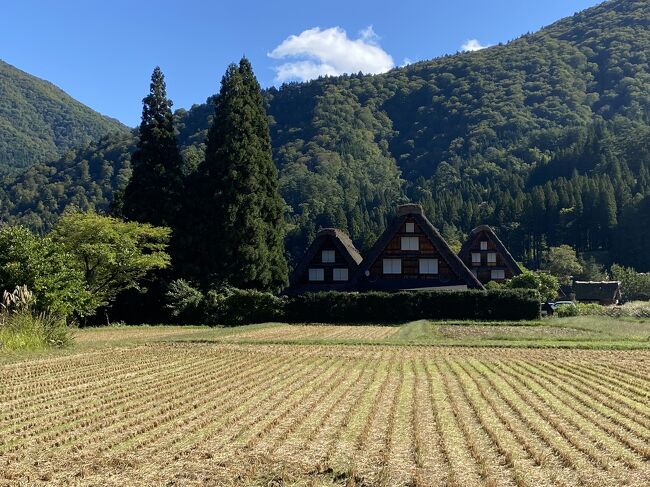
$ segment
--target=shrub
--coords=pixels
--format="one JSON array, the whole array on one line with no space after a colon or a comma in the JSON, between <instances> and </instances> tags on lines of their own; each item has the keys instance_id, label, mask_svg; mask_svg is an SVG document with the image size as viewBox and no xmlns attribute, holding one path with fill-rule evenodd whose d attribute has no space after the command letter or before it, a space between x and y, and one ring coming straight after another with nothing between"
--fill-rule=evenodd
<instances>
[{"instance_id":1,"label":"shrub","mask_svg":"<svg viewBox=\"0 0 650 487\"><path fill-rule=\"evenodd\" d=\"M645 301L650 300L650 273L642 273L636 272L633 268L625 267L615 264L611 267L612 277L621 282L621 290L624 300L640 300Z\"/></svg>"},{"instance_id":2,"label":"shrub","mask_svg":"<svg viewBox=\"0 0 650 487\"><path fill-rule=\"evenodd\" d=\"M208 292L203 305L205 322L210 325L234 326L243 324L264 322L281 320L283 313L283 300L272 294L254 290L245 290L229 287L224 287L217 290L212 290Z\"/></svg>"},{"instance_id":3,"label":"shrub","mask_svg":"<svg viewBox=\"0 0 650 487\"><path fill-rule=\"evenodd\" d=\"M526 271L509 280L504 286L510 289L528 289L537 290L541 296L541 300L545 302L551 301L555 299L558 293L559 287L559 283L556 277L544 272L538 272Z\"/></svg>"},{"instance_id":4,"label":"shrub","mask_svg":"<svg viewBox=\"0 0 650 487\"><path fill-rule=\"evenodd\" d=\"M606 308L608 316L621 317L644 318L650 318L650 302L646 301L637 301L633 302L628 302L621 306L614 306Z\"/></svg>"},{"instance_id":5,"label":"shrub","mask_svg":"<svg viewBox=\"0 0 650 487\"><path fill-rule=\"evenodd\" d=\"M452 319L507 320L535 319L539 317L539 292L528 290L504 290L477 291L473 290L456 292L444 291L429 291L386 293L379 292L357 293L325 292L304 294L288 297L284 308L286 320L292 322L367 323L395 323L420 319Z\"/></svg>"},{"instance_id":6,"label":"shrub","mask_svg":"<svg viewBox=\"0 0 650 487\"><path fill-rule=\"evenodd\" d=\"M592 303L577 303L578 314L582 316L602 316L607 315L608 308L604 306L598 304Z\"/></svg>"},{"instance_id":7,"label":"shrub","mask_svg":"<svg viewBox=\"0 0 650 487\"><path fill-rule=\"evenodd\" d=\"M65 318L45 313L35 314L28 310L22 310L17 312L6 315L0 327L0 350L26 350L30 351L46 349L52 347L62 347L68 345L71 339L69 328L66 323Z\"/></svg>"},{"instance_id":8,"label":"shrub","mask_svg":"<svg viewBox=\"0 0 650 487\"><path fill-rule=\"evenodd\" d=\"M603 306L596 304L588 304L578 303L577 307L580 315L591 316L629 317L634 318L650 318L650 302L644 301L636 301L634 302L628 302L621 306Z\"/></svg>"},{"instance_id":9,"label":"shrub","mask_svg":"<svg viewBox=\"0 0 650 487\"><path fill-rule=\"evenodd\" d=\"M193 287L186 281L181 278L170 283L165 294L167 303L166 307L174 318L181 323L198 323L204 320L204 311L203 307L204 301L204 296L201 291Z\"/></svg>"},{"instance_id":10,"label":"shrub","mask_svg":"<svg viewBox=\"0 0 650 487\"><path fill-rule=\"evenodd\" d=\"M568 305L562 305L558 306L555 310L555 316L562 318L563 317L572 317L577 316L580 314L579 310L576 306L567 304Z\"/></svg>"}]
</instances>

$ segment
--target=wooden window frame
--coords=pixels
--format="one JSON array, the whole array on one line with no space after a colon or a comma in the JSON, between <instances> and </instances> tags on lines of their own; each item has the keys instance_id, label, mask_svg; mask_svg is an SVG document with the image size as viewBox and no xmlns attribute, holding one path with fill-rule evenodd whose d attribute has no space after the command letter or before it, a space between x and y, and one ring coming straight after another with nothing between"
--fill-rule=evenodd
<instances>
[{"instance_id":1,"label":"wooden window frame","mask_svg":"<svg viewBox=\"0 0 650 487\"><path fill-rule=\"evenodd\" d=\"M398 258L384 258L382 262L382 273L385 275L402 275L402 260ZM397 261L399 264L399 271L395 272L393 270L393 266ZM387 267L387 263L391 262L390 263L390 268L388 272L386 271Z\"/></svg>"},{"instance_id":2,"label":"wooden window frame","mask_svg":"<svg viewBox=\"0 0 650 487\"><path fill-rule=\"evenodd\" d=\"M405 251L419 251L419 237L417 236L402 236L400 239L400 250ZM411 248L411 247L410 243L405 249L405 242L415 242L416 244L415 248Z\"/></svg>"},{"instance_id":3,"label":"wooden window frame","mask_svg":"<svg viewBox=\"0 0 650 487\"><path fill-rule=\"evenodd\" d=\"M418 266L419 274L430 275L435 275L439 274L439 264L438 259L434 258L423 258L418 260ZM427 271L430 269L432 264L436 271L432 272L423 272L423 264L426 263Z\"/></svg>"},{"instance_id":4,"label":"wooden window frame","mask_svg":"<svg viewBox=\"0 0 650 487\"><path fill-rule=\"evenodd\" d=\"M349 281L349 269L347 268L334 268L333 271L333 281L340 282L344 282ZM344 272L345 274L345 278L337 278L337 273L341 273Z\"/></svg>"},{"instance_id":5,"label":"wooden window frame","mask_svg":"<svg viewBox=\"0 0 650 487\"><path fill-rule=\"evenodd\" d=\"M324 263L335 263L336 261L336 252L333 250L322 250L321 255L321 262ZM326 254L326 252L328 256L330 255L332 256L332 260L326 260L325 256Z\"/></svg>"},{"instance_id":6,"label":"wooden window frame","mask_svg":"<svg viewBox=\"0 0 650 487\"><path fill-rule=\"evenodd\" d=\"M308 277L310 282L324 282L325 278L324 271L326 271L322 268L309 268L308 271ZM312 272L319 273L320 273L321 278L312 278Z\"/></svg>"}]
</instances>

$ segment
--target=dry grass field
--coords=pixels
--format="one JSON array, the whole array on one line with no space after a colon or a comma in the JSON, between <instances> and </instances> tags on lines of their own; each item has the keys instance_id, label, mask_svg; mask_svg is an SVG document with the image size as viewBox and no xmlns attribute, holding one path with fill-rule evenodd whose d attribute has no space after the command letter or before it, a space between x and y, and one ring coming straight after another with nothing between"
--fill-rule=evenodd
<instances>
[{"instance_id":1,"label":"dry grass field","mask_svg":"<svg viewBox=\"0 0 650 487\"><path fill-rule=\"evenodd\" d=\"M514 485L650 485L650 350L571 350L378 345L348 345L205 342L206 330L149 329L151 343L136 343L146 337L145 328L104 330L102 345L89 349L83 344L92 337L80 332L80 346L65 353L8 358L0 363L0 485L270 485L363 485L367 486ZM313 339L314 330L335 338L389 338L400 328L357 327L298 327L290 332ZM240 333L280 333L281 326L244 329Z\"/></svg>"}]
</instances>

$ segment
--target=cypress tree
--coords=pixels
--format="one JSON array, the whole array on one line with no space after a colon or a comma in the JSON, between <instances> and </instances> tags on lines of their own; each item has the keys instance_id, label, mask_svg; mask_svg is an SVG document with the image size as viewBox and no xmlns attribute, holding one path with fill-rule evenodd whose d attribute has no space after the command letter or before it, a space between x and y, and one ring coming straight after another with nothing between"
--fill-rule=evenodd
<instances>
[{"instance_id":1,"label":"cypress tree","mask_svg":"<svg viewBox=\"0 0 650 487\"><path fill-rule=\"evenodd\" d=\"M278 192L278 173L273 161L268 122L259 85L248 60L243 57L238 66L234 64L229 66L223 78L220 92L215 99L215 114L207 136L205 161L198 168L197 180L202 186L200 201L194 208L200 238L193 239L198 246L195 253L201 261L198 268L205 280L206 275L212 281L227 282L235 287L277 291L287 283L287 265L284 254L284 224L283 213L284 203Z\"/></svg>"},{"instance_id":2,"label":"cypress tree","mask_svg":"<svg viewBox=\"0 0 650 487\"><path fill-rule=\"evenodd\" d=\"M167 98L164 76L160 68L156 66L151 77L150 92L143 100L142 120L140 126L137 148L132 157L133 175L124 192L122 212L126 218L155 225L174 226L179 207L183 184L182 161L173 126L172 101Z\"/></svg>"}]
</instances>

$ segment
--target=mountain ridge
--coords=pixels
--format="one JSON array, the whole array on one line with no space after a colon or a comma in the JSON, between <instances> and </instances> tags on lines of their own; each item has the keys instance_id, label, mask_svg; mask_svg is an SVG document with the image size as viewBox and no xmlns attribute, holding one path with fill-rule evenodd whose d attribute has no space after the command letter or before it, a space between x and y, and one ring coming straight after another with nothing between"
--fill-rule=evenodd
<instances>
[{"instance_id":1,"label":"mountain ridge","mask_svg":"<svg viewBox=\"0 0 650 487\"><path fill-rule=\"evenodd\" d=\"M118 121L100 114L73 98L64 91L52 83L27 73L0 59L0 167L9 171L26 167L36 163L50 161L62 155L71 148L82 146L112 131L125 133L129 129Z\"/></svg>"}]
</instances>

